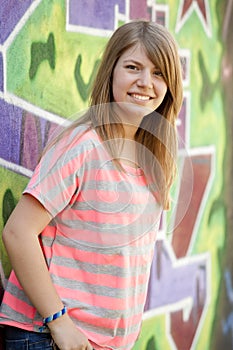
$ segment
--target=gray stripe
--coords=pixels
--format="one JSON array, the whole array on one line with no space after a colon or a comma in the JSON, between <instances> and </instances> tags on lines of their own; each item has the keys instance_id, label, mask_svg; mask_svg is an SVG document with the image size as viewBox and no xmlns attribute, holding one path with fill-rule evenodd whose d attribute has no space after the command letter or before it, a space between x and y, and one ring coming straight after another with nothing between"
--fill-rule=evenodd
<instances>
[{"instance_id":1,"label":"gray stripe","mask_svg":"<svg viewBox=\"0 0 233 350\"><path fill-rule=\"evenodd\" d=\"M90 294L90 295L105 296L114 298L119 299L120 302L123 298L124 299L135 296L136 298L138 294L146 293L147 283L138 285L137 287L127 287L127 290L125 289L116 288L98 285L90 284L82 282L64 278L57 276L56 276L52 274L51 277L54 283L62 287L70 289L79 291L83 291Z\"/></svg>"},{"instance_id":2,"label":"gray stripe","mask_svg":"<svg viewBox=\"0 0 233 350\"><path fill-rule=\"evenodd\" d=\"M9 281L8 280L7 287L7 291L11 294L18 299L23 301L27 303L28 305L32 305L31 304L29 300L25 295L24 291L20 289Z\"/></svg>"},{"instance_id":3,"label":"gray stripe","mask_svg":"<svg viewBox=\"0 0 233 350\"><path fill-rule=\"evenodd\" d=\"M147 216L151 215L151 219L153 218L154 221L158 220L158 216L160 216L161 212L161 208L155 205L151 200L146 203L139 203L135 204L131 202L130 196L130 192L125 192L125 199L123 202L122 195L120 200L113 203L102 202L95 200L90 200L82 202L76 202L71 207L74 211L97 210L101 213L107 213L111 214L124 212L124 215L127 215L127 213L141 215L145 212ZM85 192L84 194L84 200L85 198Z\"/></svg>"},{"instance_id":4,"label":"gray stripe","mask_svg":"<svg viewBox=\"0 0 233 350\"><path fill-rule=\"evenodd\" d=\"M41 193L41 199L43 204L46 204L46 201L53 204L53 200L58 194L63 193L63 191L67 192L66 188L75 183L75 179L76 175L75 172L65 178L58 179L58 175L59 171L62 172L62 168L73 160L78 158L81 155L96 147L96 141L90 140L86 140L80 144L70 149L66 149L65 148L66 152L58 158L55 156L56 162L52 162L54 152L57 152L56 145L50 149L44 157L42 162L43 166L38 177L36 182L34 183L33 188L37 187L39 183L50 183L49 178L51 177L53 178L55 173L56 179L55 185L49 190L43 188L44 194ZM69 200L65 201L67 202L63 202L63 207L62 205L58 208L54 207L54 214L60 211L68 204ZM82 166L77 169L81 174L84 171ZM30 182L28 187L30 189Z\"/></svg>"},{"instance_id":5,"label":"gray stripe","mask_svg":"<svg viewBox=\"0 0 233 350\"><path fill-rule=\"evenodd\" d=\"M95 180L97 179L91 179L93 178L93 170L96 169L96 173L101 169L101 165L100 162L95 164L91 164L95 162L93 161L92 160L89 164L90 169L88 169L85 178L84 176L85 181L84 186L85 186L84 190L93 190L112 191L116 191L122 193L126 192L127 193L128 193L130 188L137 193L141 193L141 194L145 193L148 194L148 187L145 185L135 184L131 181L130 183L128 179L132 180L131 179L131 176L126 179L126 178L122 176L122 180L118 182L107 181L106 179L102 180L101 179ZM88 180L88 171L90 171L91 169L90 175L92 178ZM109 172L109 168L107 171L107 169L103 171ZM126 174L122 172L118 174ZM90 165L94 165L91 168Z\"/></svg>"},{"instance_id":6,"label":"gray stripe","mask_svg":"<svg viewBox=\"0 0 233 350\"><path fill-rule=\"evenodd\" d=\"M58 147L60 148L60 146L55 145L48 150L48 151L43 158L43 169L46 171L39 174L46 176L48 175L48 171L51 175L52 174L57 171L60 167L61 165L64 166L76 159L87 152L88 152L93 149L96 149L97 146L100 145L99 141L90 138L82 141L82 142L77 144L77 137L79 137L79 133L75 133L77 134L72 136L74 137L67 140L67 144L66 146L64 145L63 153L61 153L58 159L56 154ZM51 163L51 159L56 159L56 162ZM59 166L54 167L55 164L59 164ZM74 146L73 147L72 143L75 142Z\"/></svg>"},{"instance_id":7,"label":"gray stripe","mask_svg":"<svg viewBox=\"0 0 233 350\"><path fill-rule=\"evenodd\" d=\"M114 212L112 215L112 222L106 223L102 222L90 221L79 219L78 213L73 213L71 220L65 220L57 217L55 220L61 232L66 232L67 229L70 229L70 233L66 233L68 234L72 240L72 231L73 229L77 240L78 238L78 231L84 232L85 231L90 234L92 234L91 230L92 231L102 234L109 234L105 230L118 235L122 235L124 234L130 236L134 239L140 238L150 231L156 230L156 226L160 222L157 220L151 222L151 220L146 221L146 216L145 218L145 222L143 222L137 218L131 221L129 220L124 223L114 223L115 219ZM108 236L105 237L108 238Z\"/></svg>"},{"instance_id":8,"label":"gray stripe","mask_svg":"<svg viewBox=\"0 0 233 350\"><path fill-rule=\"evenodd\" d=\"M43 246L48 247L52 247L52 246L54 242L54 238L49 237L45 236L43 236Z\"/></svg>"},{"instance_id":9,"label":"gray stripe","mask_svg":"<svg viewBox=\"0 0 233 350\"><path fill-rule=\"evenodd\" d=\"M25 323L33 324L31 319L26 317L25 315L15 311L15 310L11 308L7 305L3 303L1 306L1 313L8 315L10 315L10 319L15 320L18 322ZM5 320L8 319L9 321L9 316L5 317L7 318L1 317L0 319L1 321L1 318Z\"/></svg>"},{"instance_id":10,"label":"gray stripe","mask_svg":"<svg viewBox=\"0 0 233 350\"><path fill-rule=\"evenodd\" d=\"M28 318L22 314L17 312L13 309L12 309L5 304L2 304L1 307L1 312L8 314L10 314L12 319L14 319L20 322L25 322L32 323L33 318L35 320L40 321L43 319L42 318L37 312L34 316L34 311L32 315L32 320L29 318ZM22 289L20 289L9 281L7 285L7 291L19 300L20 300L24 302L30 306L33 307L32 303L30 301Z\"/></svg>"},{"instance_id":11,"label":"gray stripe","mask_svg":"<svg viewBox=\"0 0 233 350\"><path fill-rule=\"evenodd\" d=\"M64 299L63 301L65 305L68 305L68 308L82 310L86 312L90 312L90 320L92 315L106 319L116 320L120 319L123 320L127 318L132 317L139 314L142 314L144 309L144 305L137 305L132 312L132 308L130 308L126 311L127 310L118 310L120 311L114 310L110 310L82 303L68 299ZM97 333L101 333L104 334L108 333L108 329L111 333L111 329L100 327L100 328L92 326L93 325L87 325L93 329L97 330ZM137 331L140 325L133 325L128 329L127 330L127 334L129 330L129 333ZM119 332L117 332L117 335L121 336L125 335L126 331L124 328L118 328ZM86 328L87 323L78 321L79 323L83 325L83 328ZM71 315L72 317L72 312Z\"/></svg>"},{"instance_id":12,"label":"gray stripe","mask_svg":"<svg viewBox=\"0 0 233 350\"><path fill-rule=\"evenodd\" d=\"M92 315L106 319L116 320L121 319L123 320L128 318L133 317L136 315L142 314L144 309L144 305L136 305L135 308L129 308L126 310L111 310L104 308L97 307L89 304L81 303L77 300L70 299L66 298L68 299L63 299L64 304L68 306L68 309L75 309L82 310L88 313L90 313L90 319Z\"/></svg>"},{"instance_id":13,"label":"gray stripe","mask_svg":"<svg viewBox=\"0 0 233 350\"><path fill-rule=\"evenodd\" d=\"M151 267L147 264L140 266L131 267L127 268L122 268L117 266L111 265L100 265L102 266L96 265L91 263L83 262L76 260L62 257L58 257L54 256L52 259L52 263L57 266L68 267L68 268L77 269L95 274L98 276L100 274L119 277L126 278L130 278L134 276L139 276L137 275L148 273L148 269Z\"/></svg>"},{"instance_id":14,"label":"gray stripe","mask_svg":"<svg viewBox=\"0 0 233 350\"><path fill-rule=\"evenodd\" d=\"M123 247L108 247L107 249L100 246L92 246L82 245L82 242L76 241L78 240L73 240L68 237L57 235L55 241L55 243L64 246L76 249L82 249L83 251L96 253L100 253L107 256L110 255L118 255L128 257L138 256L138 257L146 255L147 257L150 252L150 251L154 250L154 242L148 244L144 244L143 246L134 247L129 246ZM44 237L42 237L42 238L44 242Z\"/></svg>"}]
</instances>

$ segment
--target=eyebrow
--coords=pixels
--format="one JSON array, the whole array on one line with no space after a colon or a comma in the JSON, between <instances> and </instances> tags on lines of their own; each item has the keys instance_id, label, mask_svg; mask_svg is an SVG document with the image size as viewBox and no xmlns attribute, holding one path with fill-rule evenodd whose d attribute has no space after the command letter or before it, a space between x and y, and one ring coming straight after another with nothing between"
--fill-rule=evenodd
<instances>
[{"instance_id":1,"label":"eyebrow","mask_svg":"<svg viewBox=\"0 0 233 350\"><path fill-rule=\"evenodd\" d=\"M137 61L133 59L125 59L124 61L123 59L123 64L132 63L137 64L135 65L143 66L143 63L139 61ZM157 69L155 65L154 66L154 67L152 68Z\"/></svg>"},{"instance_id":2,"label":"eyebrow","mask_svg":"<svg viewBox=\"0 0 233 350\"><path fill-rule=\"evenodd\" d=\"M122 62L125 63L133 63L139 65L144 65L142 63L133 59L126 59Z\"/></svg>"}]
</instances>

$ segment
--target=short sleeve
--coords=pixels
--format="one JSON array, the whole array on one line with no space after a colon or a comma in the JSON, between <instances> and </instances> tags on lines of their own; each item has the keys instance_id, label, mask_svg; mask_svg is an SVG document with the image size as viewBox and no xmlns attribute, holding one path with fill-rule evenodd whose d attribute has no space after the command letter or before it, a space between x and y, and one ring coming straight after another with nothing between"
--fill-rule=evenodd
<instances>
[{"instance_id":1,"label":"short sleeve","mask_svg":"<svg viewBox=\"0 0 233 350\"><path fill-rule=\"evenodd\" d=\"M74 194L77 192L79 184L79 171L85 158L85 154L91 146L90 142L83 140L77 136L77 131L74 131L64 137L48 149L41 159L34 172L30 180L28 185L24 191L24 194L28 193L34 197L42 204L52 217L54 217L66 207L70 202Z\"/></svg>"}]
</instances>

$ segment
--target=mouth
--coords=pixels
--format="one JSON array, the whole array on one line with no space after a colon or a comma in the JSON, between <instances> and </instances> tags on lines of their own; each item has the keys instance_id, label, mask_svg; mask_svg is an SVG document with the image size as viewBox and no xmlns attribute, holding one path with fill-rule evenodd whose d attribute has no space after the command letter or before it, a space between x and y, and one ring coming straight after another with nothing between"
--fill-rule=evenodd
<instances>
[{"instance_id":1,"label":"mouth","mask_svg":"<svg viewBox=\"0 0 233 350\"><path fill-rule=\"evenodd\" d=\"M129 93L129 97L130 96L136 100L143 101L148 101L153 98L147 95L143 95L134 93Z\"/></svg>"}]
</instances>

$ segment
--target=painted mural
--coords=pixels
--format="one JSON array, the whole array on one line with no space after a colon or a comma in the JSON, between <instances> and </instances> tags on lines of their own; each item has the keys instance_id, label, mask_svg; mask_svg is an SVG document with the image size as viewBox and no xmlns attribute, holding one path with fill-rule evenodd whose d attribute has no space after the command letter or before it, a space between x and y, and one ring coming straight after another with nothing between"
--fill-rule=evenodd
<instances>
[{"instance_id":1,"label":"painted mural","mask_svg":"<svg viewBox=\"0 0 233 350\"><path fill-rule=\"evenodd\" d=\"M233 349L233 258L232 254L233 240L233 208L232 204L233 192L231 177L233 172L232 136L233 124L232 96L233 82L233 48L231 35L233 28L233 0L227 0L11 0L0 0L0 205L2 214L0 224L1 231L28 181L43 149L50 135L67 121L72 119L88 105L89 89L105 43L115 28L125 22L138 18L143 18L155 21L169 28L176 38L179 45L183 71L184 100L177 124L179 135L179 176L173 190L173 205L171 211L163 215L154 257L141 335L133 350L192 350ZM0 264L1 288L2 292L11 268L4 247L0 242L1 259Z\"/></svg>"}]
</instances>

